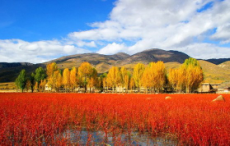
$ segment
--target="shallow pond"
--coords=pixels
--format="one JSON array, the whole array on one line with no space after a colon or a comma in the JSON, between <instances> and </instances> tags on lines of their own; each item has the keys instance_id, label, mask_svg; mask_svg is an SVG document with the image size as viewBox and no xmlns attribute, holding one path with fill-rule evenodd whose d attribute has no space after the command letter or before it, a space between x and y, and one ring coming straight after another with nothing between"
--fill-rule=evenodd
<instances>
[{"instance_id":1,"label":"shallow pond","mask_svg":"<svg viewBox=\"0 0 230 146\"><path fill-rule=\"evenodd\" d=\"M161 137L151 138L150 136L143 134L145 135L141 135L137 132L132 132L129 134L125 133L127 134L121 133L123 134L118 134L114 135L110 133L106 135L105 132L101 131L95 131L93 132L73 130L67 130L63 133L62 137L67 139L71 144L88 145L86 144L93 145L97 145L101 146L103 145L110 146L122 144L123 145L146 146L150 146L154 145L163 146L168 145L172 146L177 145L177 142Z\"/></svg>"}]
</instances>

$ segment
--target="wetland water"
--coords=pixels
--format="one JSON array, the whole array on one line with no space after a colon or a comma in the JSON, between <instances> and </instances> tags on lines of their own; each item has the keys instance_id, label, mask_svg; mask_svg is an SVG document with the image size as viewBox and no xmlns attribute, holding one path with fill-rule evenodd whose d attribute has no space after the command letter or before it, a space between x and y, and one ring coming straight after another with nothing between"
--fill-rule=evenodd
<instances>
[{"instance_id":1,"label":"wetland water","mask_svg":"<svg viewBox=\"0 0 230 146\"><path fill-rule=\"evenodd\" d=\"M161 137L159 137L153 138L145 134L140 134L137 132L131 132L130 134L126 133L117 134L115 135L111 133L106 134L105 132L101 131L86 131L70 130L66 130L62 135L62 137L69 141L70 141L71 144L88 145L86 144L93 145L103 145L110 146L122 144L126 145L141 146L150 146L154 145L163 146L168 145L173 146L177 145L177 142Z\"/></svg>"}]
</instances>

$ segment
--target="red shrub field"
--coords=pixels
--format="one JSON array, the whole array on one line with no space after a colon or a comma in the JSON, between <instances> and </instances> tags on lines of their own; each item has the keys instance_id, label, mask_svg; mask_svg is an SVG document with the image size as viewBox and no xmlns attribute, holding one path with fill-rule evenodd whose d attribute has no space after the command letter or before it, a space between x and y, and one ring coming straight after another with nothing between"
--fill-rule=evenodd
<instances>
[{"instance_id":1,"label":"red shrub field","mask_svg":"<svg viewBox=\"0 0 230 146\"><path fill-rule=\"evenodd\" d=\"M2 93L0 96L0 145L133 145L137 144L141 145L140 141L133 139L133 137L140 137L144 138L144 144L148 145L159 144L153 140L165 139L163 140L168 141L173 145L230 145L230 95L224 95L225 101L211 102L219 95L215 94L172 94L170 100L165 100L166 94L81 94L35 93Z\"/></svg>"}]
</instances>

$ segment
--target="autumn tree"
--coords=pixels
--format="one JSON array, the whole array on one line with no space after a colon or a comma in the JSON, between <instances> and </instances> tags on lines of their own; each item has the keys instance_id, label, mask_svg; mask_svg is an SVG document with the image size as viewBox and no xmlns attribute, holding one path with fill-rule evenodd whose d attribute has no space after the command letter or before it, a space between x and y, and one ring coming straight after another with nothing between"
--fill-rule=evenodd
<instances>
[{"instance_id":1,"label":"autumn tree","mask_svg":"<svg viewBox=\"0 0 230 146\"><path fill-rule=\"evenodd\" d=\"M55 90L55 91L59 91L59 90L62 85L62 79L61 70L59 69L55 71L54 72L52 76L52 80L49 81L52 81L52 88L56 89Z\"/></svg>"},{"instance_id":2,"label":"autumn tree","mask_svg":"<svg viewBox=\"0 0 230 146\"><path fill-rule=\"evenodd\" d=\"M186 88L186 92L189 93L194 91L198 88L200 84L203 80L203 71L197 60L193 58L188 58L190 59L186 59L182 66L186 71L186 84L185 82Z\"/></svg>"},{"instance_id":3,"label":"autumn tree","mask_svg":"<svg viewBox=\"0 0 230 146\"><path fill-rule=\"evenodd\" d=\"M133 77L135 84L135 85L138 89L139 92L140 90L141 84L141 80L143 73L145 69L145 65L141 63L139 63L134 66Z\"/></svg>"},{"instance_id":4,"label":"autumn tree","mask_svg":"<svg viewBox=\"0 0 230 146\"><path fill-rule=\"evenodd\" d=\"M46 79L45 79L41 80L41 81L39 85L39 90L43 92L44 92L45 88L47 82Z\"/></svg>"},{"instance_id":5,"label":"autumn tree","mask_svg":"<svg viewBox=\"0 0 230 146\"><path fill-rule=\"evenodd\" d=\"M121 82L121 75L118 67L112 66L114 67L111 67L107 75L107 83L108 87L112 87L114 93L116 86L118 86Z\"/></svg>"},{"instance_id":6,"label":"autumn tree","mask_svg":"<svg viewBox=\"0 0 230 146\"><path fill-rule=\"evenodd\" d=\"M155 68L153 72L154 72L154 74L155 84L154 84L157 91L160 92L163 90L166 80L166 69L164 63L161 61L156 62L154 65L156 66L152 68Z\"/></svg>"},{"instance_id":7,"label":"autumn tree","mask_svg":"<svg viewBox=\"0 0 230 146\"><path fill-rule=\"evenodd\" d=\"M72 91L76 88L77 84L78 81L76 80L78 79L77 76L77 68L75 67L73 67L70 72L70 84Z\"/></svg>"},{"instance_id":8,"label":"autumn tree","mask_svg":"<svg viewBox=\"0 0 230 146\"><path fill-rule=\"evenodd\" d=\"M31 83L30 79L28 79L26 80L26 84L25 88L27 91L28 92L31 88Z\"/></svg>"},{"instance_id":9,"label":"autumn tree","mask_svg":"<svg viewBox=\"0 0 230 146\"><path fill-rule=\"evenodd\" d=\"M177 69L170 69L169 74L169 82L176 91L179 92L185 91L186 92L191 92L195 91L203 80L203 71L199 64L199 63L196 59L192 58L188 58L190 59L186 59L184 63Z\"/></svg>"},{"instance_id":10,"label":"autumn tree","mask_svg":"<svg viewBox=\"0 0 230 146\"><path fill-rule=\"evenodd\" d=\"M168 76L169 83L171 87L177 91L178 91L178 88L176 87L178 87L179 73L178 74L179 70L179 69L170 68Z\"/></svg>"},{"instance_id":11,"label":"autumn tree","mask_svg":"<svg viewBox=\"0 0 230 146\"><path fill-rule=\"evenodd\" d=\"M58 70L57 64L54 62L53 63L47 64L46 68L46 72L48 81L48 85L51 87L51 91L54 87L55 89L55 83L54 72Z\"/></svg>"},{"instance_id":12,"label":"autumn tree","mask_svg":"<svg viewBox=\"0 0 230 146\"><path fill-rule=\"evenodd\" d=\"M55 81L55 85L54 83L55 87L55 90L58 91L59 91L59 90L62 85L62 77L61 72L62 71L58 70L54 72L54 77L53 77Z\"/></svg>"},{"instance_id":13,"label":"autumn tree","mask_svg":"<svg viewBox=\"0 0 230 146\"><path fill-rule=\"evenodd\" d=\"M157 61L159 62L151 62L145 69L143 75L141 79L142 86L146 88L146 93L148 89L149 88L151 92L153 90L154 92L158 91L159 92L163 90L166 80L166 71L164 63L161 61Z\"/></svg>"},{"instance_id":14,"label":"autumn tree","mask_svg":"<svg viewBox=\"0 0 230 146\"><path fill-rule=\"evenodd\" d=\"M66 92L70 85L70 73L68 68L65 68L63 72L63 77L62 78L63 82L62 82L65 88L65 92Z\"/></svg>"},{"instance_id":15,"label":"autumn tree","mask_svg":"<svg viewBox=\"0 0 230 146\"><path fill-rule=\"evenodd\" d=\"M147 94L148 90L149 89L154 85L151 84L155 83L153 81L153 74L151 74L151 69L149 65L148 67L146 67L141 78L141 82L143 87L145 87L146 91Z\"/></svg>"},{"instance_id":16,"label":"autumn tree","mask_svg":"<svg viewBox=\"0 0 230 146\"><path fill-rule=\"evenodd\" d=\"M87 85L89 78L93 71L93 68L90 63L86 62L83 62L78 69L78 74L81 80L82 81L85 88L85 93L87 90Z\"/></svg>"},{"instance_id":17,"label":"autumn tree","mask_svg":"<svg viewBox=\"0 0 230 146\"><path fill-rule=\"evenodd\" d=\"M129 89L132 91L135 87L135 82L133 78L134 77L130 77Z\"/></svg>"},{"instance_id":18,"label":"autumn tree","mask_svg":"<svg viewBox=\"0 0 230 146\"><path fill-rule=\"evenodd\" d=\"M121 67L120 71L121 77L122 92L123 92L123 88L124 86L127 92L129 84L130 79L130 75L126 68L125 67Z\"/></svg>"},{"instance_id":19,"label":"autumn tree","mask_svg":"<svg viewBox=\"0 0 230 146\"><path fill-rule=\"evenodd\" d=\"M22 93L26 85L26 72L24 68L23 70L21 70L20 74L18 76L15 81L16 86L20 89L21 89L21 91Z\"/></svg>"}]
</instances>

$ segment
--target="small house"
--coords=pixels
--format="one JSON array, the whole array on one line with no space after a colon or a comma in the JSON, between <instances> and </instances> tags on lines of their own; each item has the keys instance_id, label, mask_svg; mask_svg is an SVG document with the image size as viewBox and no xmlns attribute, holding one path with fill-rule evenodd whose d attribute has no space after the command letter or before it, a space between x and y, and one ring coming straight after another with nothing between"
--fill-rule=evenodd
<instances>
[{"instance_id":1,"label":"small house","mask_svg":"<svg viewBox=\"0 0 230 146\"><path fill-rule=\"evenodd\" d=\"M51 91L51 86L47 83L45 86L45 91Z\"/></svg>"}]
</instances>

